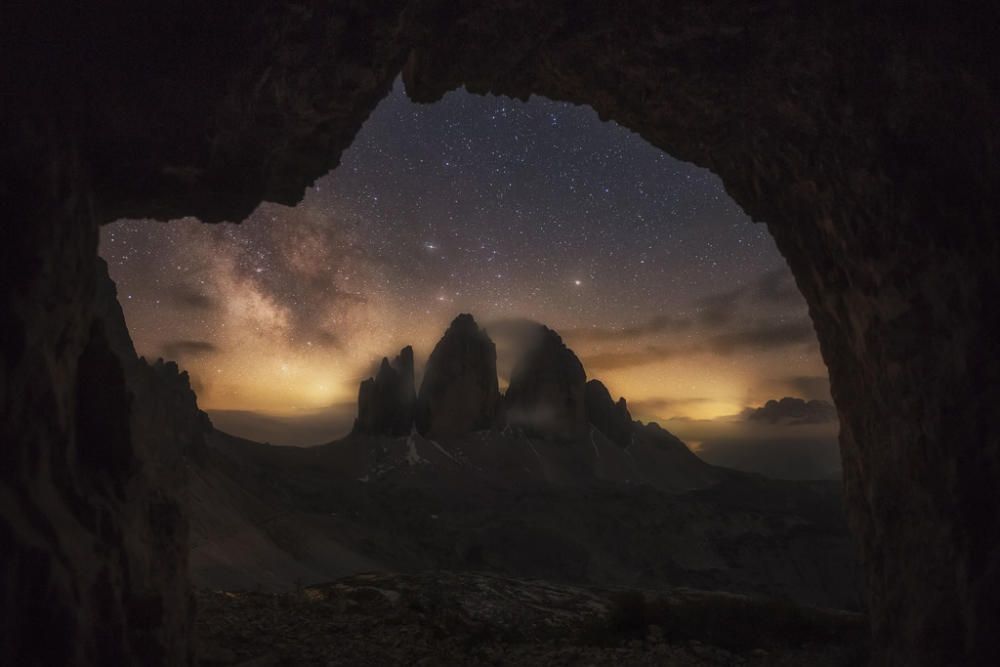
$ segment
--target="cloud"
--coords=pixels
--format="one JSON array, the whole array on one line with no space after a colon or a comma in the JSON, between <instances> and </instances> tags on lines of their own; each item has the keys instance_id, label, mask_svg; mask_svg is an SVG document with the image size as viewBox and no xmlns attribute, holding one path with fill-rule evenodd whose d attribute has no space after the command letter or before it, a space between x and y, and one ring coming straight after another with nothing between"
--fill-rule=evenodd
<instances>
[{"instance_id":1,"label":"cloud","mask_svg":"<svg viewBox=\"0 0 1000 667\"><path fill-rule=\"evenodd\" d=\"M482 327L495 343L508 343L518 346L532 345L540 341L543 331L542 324L532 319L516 317L514 318L503 318L495 319L485 323Z\"/></svg>"},{"instance_id":2,"label":"cloud","mask_svg":"<svg viewBox=\"0 0 1000 667\"><path fill-rule=\"evenodd\" d=\"M716 403L717 399L698 397L672 399L664 398L654 398L638 401L628 403L630 410L637 415L652 415L659 414L688 406L697 406L712 403Z\"/></svg>"},{"instance_id":3,"label":"cloud","mask_svg":"<svg viewBox=\"0 0 1000 667\"><path fill-rule=\"evenodd\" d=\"M743 415L748 421L763 422L774 424L797 425L836 422L838 418L835 406L825 401L813 400L807 401L800 398L786 397L779 400L769 400L764 406L757 408L748 408Z\"/></svg>"},{"instance_id":4,"label":"cloud","mask_svg":"<svg viewBox=\"0 0 1000 667\"><path fill-rule=\"evenodd\" d=\"M216 345L207 341L195 340L172 340L164 343L161 347L161 353L164 358L176 360L184 358L204 356L217 353L219 349Z\"/></svg>"},{"instance_id":5,"label":"cloud","mask_svg":"<svg viewBox=\"0 0 1000 667\"><path fill-rule=\"evenodd\" d=\"M814 343L816 339L811 321L806 319L789 322L767 323L712 336L706 344L707 348L720 354L728 354L750 349L764 350L775 349L808 343Z\"/></svg>"},{"instance_id":6,"label":"cloud","mask_svg":"<svg viewBox=\"0 0 1000 667\"><path fill-rule=\"evenodd\" d=\"M764 273L756 280L756 295L759 300L774 304L787 305L796 305L801 304L805 301L798 289L790 270L783 266Z\"/></svg>"},{"instance_id":7,"label":"cloud","mask_svg":"<svg viewBox=\"0 0 1000 667\"><path fill-rule=\"evenodd\" d=\"M206 293L198 287L185 283L176 283L166 288L166 297L169 302L183 310L211 310L217 307L218 303L216 299Z\"/></svg>"},{"instance_id":8,"label":"cloud","mask_svg":"<svg viewBox=\"0 0 1000 667\"><path fill-rule=\"evenodd\" d=\"M698 301L698 320L703 324L711 326L723 325L732 321L740 309L745 305L753 307L764 306L778 306L786 309L805 304L791 273L785 265L759 274L750 284L707 296Z\"/></svg>"},{"instance_id":9,"label":"cloud","mask_svg":"<svg viewBox=\"0 0 1000 667\"><path fill-rule=\"evenodd\" d=\"M315 332L314 337L315 341L321 346L340 350L344 349L344 343L341 336L328 330L320 329Z\"/></svg>"},{"instance_id":10,"label":"cloud","mask_svg":"<svg viewBox=\"0 0 1000 667\"><path fill-rule=\"evenodd\" d=\"M706 296L697 300L691 313L679 315L661 314L635 325L616 327L592 327L562 330L564 337L574 343L622 342L629 343L649 337L696 332L712 337L707 347L721 353L746 349L762 349L815 340L812 327L803 309L796 308L804 303L788 267L782 266L761 274L748 284ZM754 313L776 308L786 317L794 313L795 320L788 323L770 324L733 330L739 321L746 321L746 317L737 317L747 308ZM653 352L629 353L620 359L603 354L598 362L614 366L634 365L648 358L661 358L664 351L662 347Z\"/></svg>"},{"instance_id":11,"label":"cloud","mask_svg":"<svg viewBox=\"0 0 1000 667\"><path fill-rule=\"evenodd\" d=\"M721 355L731 355L753 350L777 350L816 342L811 320L805 319L783 323L766 323L708 336L704 340L691 342L687 341L647 346L638 350L597 352L585 356L581 360L588 373L647 365L661 362L671 357L709 353Z\"/></svg>"},{"instance_id":12,"label":"cloud","mask_svg":"<svg viewBox=\"0 0 1000 667\"><path fill-rule=\"evenodd\" d=\"M498 378L502 384L509 382L514 368L529 350L535 347L541 340L544 329L541 324L531 319L514 317L515 318L500 318L489 321L482 325L496 346Z\"/></svg>"},{"instance_id":13,"label":"cloud","mask_svg":"<svg viewBox=\"0 0 1000 667\"><path fill-rule=\"evenodd\" d=\"M699 321L704 325L716 327L727 324L733 320L738 309L739 300L743 295L742 290L736 292L717 294L701 300L699 308Z\"/></svg>"},{"instance_id":14,"label":"cloud","mask_svg":"<svg viewBox=\"0 0 1000 667\"><path fill-rule=\"evenodd\" d=\"M617 328L593 327L563 330L562 335L567 339L576 342L597 342L621 340L626 341L662 333L677 333L690 330L694 324L693 320L689 318L666 315L659 315L637 325Z\"/></svg>"},{"instance_id":15,"label":"cloud","mask_svg":"<svg viewBox=\"0 0 1000 667\"><path fill-rule=\"evenodd\" d=\"M828 377L825 373L814 375L791 375L768 377L763 377L755 383L749 392L750 399L753 405L760 405L767 399L776 396L797 396L807 400L821 400L832 403Z\"/></svg>"},{"instance_id":16,"label":"cloud","mask_svg":"<svg viewBox=\"0 0 1000 667\"><path fill-rule=\"evenodd\" d=\"M617 352L598 352L582 357L581 362L589 376L595 372L620 369L657 363L669 358L677 353L676 349L666 346L649 346L640 350Z\"/></svg>"}]
</instances>

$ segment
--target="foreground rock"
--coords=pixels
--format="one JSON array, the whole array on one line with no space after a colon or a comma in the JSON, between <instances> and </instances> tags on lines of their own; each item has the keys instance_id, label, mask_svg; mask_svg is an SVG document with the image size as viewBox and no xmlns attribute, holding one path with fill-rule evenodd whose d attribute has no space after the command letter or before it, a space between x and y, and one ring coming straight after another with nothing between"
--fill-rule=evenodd
<instances>
[{"instance_id":1,"label":"foreground rock","mask_svg":"<svg viewBox=\"0 0 1000 667\"><path fill-rule=\"evenodd\" d=\"M364 574L286 594L203 592L199 594L197 627L203 665L256 664L333 665L366 666L408 664L431 665L680 665L684 666L747 665L855 665L864 660L864 618L858 614L792 606L759 598L681 589L665 593L592 589L475 573L429 572L420 574Z\"/></svg>"},{"instance_id":2,"label":"foreground rock","mask_svg":"<svg viewBox=\"0 0 1000 667\"><path fill-rule=\"evenodd\" d=\"M433 350L427 362L417 401L416 426L422 434L432 437L456 436L474 431L492 428L496 425L500 394L497 377L495 344L479 326L471 315L461 313L451 324Z\"/></svg>"}]
</instances>

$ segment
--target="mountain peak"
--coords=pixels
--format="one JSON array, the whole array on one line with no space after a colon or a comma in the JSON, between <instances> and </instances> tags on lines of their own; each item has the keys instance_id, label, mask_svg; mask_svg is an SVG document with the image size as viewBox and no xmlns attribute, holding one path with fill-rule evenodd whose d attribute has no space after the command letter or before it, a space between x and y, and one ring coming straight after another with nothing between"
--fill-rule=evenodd
<instances>
[{"instance_id":1,"label":"mountain peak","mask_svg":"<svg viewBox=\"0 0 1000 667\"><path fill-rule=\"evenodd\" d=\"M419 431L426 436L450 436L495 427L499 402L499 390L496 367L496 348L493 342L470 314L460 314L453 321L437 344L429 357L417 400L416 425Z\"/></svg>"},{"instance_id":2,"label":"mountain peak","mask_svg":"<svg viewBox=\"0 0 1000 667\"><path fill-rule=\"evenodd\" d=\"M480 330L478 325L473 316L468 313L461 313L454 318L449 326L449 330L463 330L473 332Z\"/></svg>"},{"instance_id":3,"label":"mountain peak","mask_svg":"<svg viewBox=\"0 0 1000 667\"><path fill-rule=\"evenodd\" d=\"M411 346L403 348L391 364L384 356L375 377L364 380L359 387L358 415L352 432L370 435L406 435L412 430L415 399L413 354Z\"/></svg>"},{"instance_id":4,"label":"mountain peak","mask_svg":"<svg viewBox=\"0 0 1000 667\"><path fill-rule=\"evenodd\" d=\"M594 379L587 382L585 390L585 399L587 418L591 424L619 446L628 447L632 437L633 422L624 398L619 398L618 403L614 402L609 391L601 381Z\"/></svg>"},{"instance_id":5,"label":"mountain peak","mask_svg":"<svg viewBox=\"0 0 1000 667\"><path fill-rule=\"evenodd\" d=\"M586 376L583 366L573 351L567 347L556 332L539 324L538 335L514 368L504 402L508 423L540 435L568 439L576 438L586 431L585 387Z\"/></svg>"}]
</instances>

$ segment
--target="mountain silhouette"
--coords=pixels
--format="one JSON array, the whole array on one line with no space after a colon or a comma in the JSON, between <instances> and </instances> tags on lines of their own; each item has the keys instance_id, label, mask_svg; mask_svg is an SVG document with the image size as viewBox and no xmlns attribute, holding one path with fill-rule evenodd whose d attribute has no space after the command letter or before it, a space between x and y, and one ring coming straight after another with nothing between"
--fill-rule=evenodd
<instances>
[{"instance_id":1,"label":"mountain silhouette","mask_svg":"<svg viewBox=\"0 0 1000 667\"><path fill-rule=\"evenodd\" d=\"M580 362L554 331L537 324L505 394L499 392L494 342L469 314L457 316L428 359L419 391L414 390L415 362L411 348L381 362L375 375L361 384L355 428L347 437L314 448L278 447L233 437L216 429L200 410L186 374L170 361L146 362L135 354L108 274L101 272L102 321L132 397L131 430L157 463L145 476L180 503L169 515L180 546L158 562L156 577L181 577L180 560L189 561L191 579L200 588L284 590L365 572L476 571L565 582L656 588L677 586L771 595L823 606L858 607L858 569L842 512L839 483L775 481L706 464L675 436L659 426L631 420L624 398L615 402L601 382L587 378Z\"/></svg>"}]
</instances>

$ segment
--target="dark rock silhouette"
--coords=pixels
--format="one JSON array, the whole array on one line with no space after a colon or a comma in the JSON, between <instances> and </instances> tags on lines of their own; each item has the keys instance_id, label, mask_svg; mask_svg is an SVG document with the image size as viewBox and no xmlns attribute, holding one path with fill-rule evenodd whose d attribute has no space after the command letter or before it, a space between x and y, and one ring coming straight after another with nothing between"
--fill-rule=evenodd
<instances>
[{"instance_id":1,"label":"dark rock silhouette","mask_svg":"<svg viewBox=\"0 0 1000 667\"><path fill-rule=\"evenodd\" d=\"M583 366L573 351L568 348L557 333L539 324L539 333L532 346L528 348L513 370L509 387L504 398L507 424L539 435L570 439L578 437L586 432L585 384L586 376Z\"/></svg>"},{"instance_id":2,"label":"dark rock silhouette","mask_svg":"<svg viewBox=\"0 0 1000 667\"><path fill-rule=\"evenodd\" d=\"M110 640L101 650L108 663L183 664L191 660L191 650L179 640L189 634L193 618L188 568L189 525L182 501L186 486L185 457L198 458L205 452L205 439L212 427L208 418L199 408L187 374L174 363L160 359L151 364L136 354L105 262L98 258L96 266L94 317L90 342L80 360L78 399L78 446L85 459L104 470L119 495L127 493L132 501L120 509L118 530L107 534L122 542L128 584L115 594L111 580L101 584L102 595L118 595L128 614L143 610L155 613L156 623L135 623L129 628L132 637L130 653L111 653L116 647ZM102 495L91 491L93 499Z\"/></svg>"},{"instance_id":3,"label":"dark rock silhouette","mask_svg":"<svg viewBox=\"0 0 1000 667\"><path fill-rule=\"evenodd\" d=\"M207 415L198 407L196 394L191 387L188 373L180 369L176 362L160 358L152 363L138 356L129 336L123 313L117 299L116 286L108 274L106 262L98 259L98 282L97 311L110 347L122 365L128 391L131 395L130 414L133 435L143 452L142 456L155 462L162 472L167 468L181 467L180 457L195 455L203 448L205 435L211 431L212 425ZM177 489L181 483L182 473L172 470L170 486Z\"/></svg>"},{"instance_id":4,"label":"dark rock silhouette","mask_svg":"<svg viewBox=\"0 0 1000 667\"><path fill-rule=\"evenodd\" d=\"M399 436L409 434L413 426L415 402L413 347L405 346L391 364L387 358L383 358L376 375L363 381L359 387L358 414L353 431L359 434Z\"/></svg>"},{"instance_id":5,"label":"dark rock silhouette","mask_svg":"<svg viewBox=\"0 0 1000 667\"><path fill-rule=\"evenodd\" d=\"M500 397L496 366L496 349L494 343L469 314L462 314L455 318L433 350L427 363L417 400L415 422L420 433L426 436L451 436L496 427Z\"/></svg>"},{"instance_id":6,"label":"dark rock silhouette","mask_svg":"<svg viewBox=\"0 0 1000 667\"><path fill-rule=\"evenodd\" d=\"M641 423L637 422L634 426L633 432L637 437L641 437L651 442L660 448L671 451L682 452L693 460L700 460L687 446L683 441L672 433L661 427L657 422Z\"/></svg>"},{"instance_id":7,"label":"dark rock silhouette","mask_svg":"<svg viewBox=\"0 0 1000 667\"><path fill-rule=\"evenodd\" d=\"M605 385L598 380L594 379L586 382L585 395L586 416L589 422L611 440L622 447L626 447L632 439L633 421L627 407L626 400L622 397L615 403Z\"/></svg>"}]
</instances>

